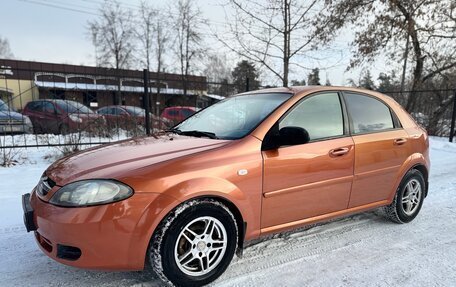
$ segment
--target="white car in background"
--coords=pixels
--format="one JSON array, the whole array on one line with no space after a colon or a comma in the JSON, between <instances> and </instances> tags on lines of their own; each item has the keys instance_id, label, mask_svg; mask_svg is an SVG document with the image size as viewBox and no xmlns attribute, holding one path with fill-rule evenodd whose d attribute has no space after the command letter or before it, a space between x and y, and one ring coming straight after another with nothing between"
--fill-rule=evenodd
<instances>
[{"instance_id":1,"label":"white car in background","mask_svg":"<svg viewBox=\"0 0 456 287\"><path fill-rule=\"evenodd\" d=\"M28 117L17 112L11 107L8 106L4 101L0 100L0 135L13 134L33 133L33 126L31 121Z\"/></svg>"}]
</instances>

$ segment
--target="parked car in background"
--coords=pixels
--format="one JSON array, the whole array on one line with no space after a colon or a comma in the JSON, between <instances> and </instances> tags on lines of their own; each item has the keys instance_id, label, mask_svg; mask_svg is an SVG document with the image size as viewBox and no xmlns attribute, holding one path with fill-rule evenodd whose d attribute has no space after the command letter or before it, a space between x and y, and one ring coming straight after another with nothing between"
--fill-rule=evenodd
<instances>
[{"instance_id":1,"label":"parked car in background","mask_svg":"<svg viewBox=\"0 0 456 287\"><path fill-rule=\"evenodd\" d=\"M173 128L172 132L183 136L146 137L110 144L61 159L48 168L31 194L22 195L26 231L33 231L38 245L45 254L61 263L77 267L110 270L143 270L147 263L165 282L180 286L200 286L212 282L226 270L236 251L241 255L244 242L307 225L381 207L385 216L397 223L409 223L417 217L428 192L428 176L430 167L428 135L396 101L377 92L345 87L309 86L260 90L233 96L219 102L192 116ZM405 234L414 228L406 228Z\"/></svg>"},{"instance_id":2,"label":"parked car in background","mask_svg":"<svg viewBox=\"0 0 456 287\"><path fill-rule=\"evenodd\" d=\"M80 103L68 100L50 99L29 101L24 108L23 114L29 116L33 124L35 133L44 133L65 134L70 132L83 131L91 131L100 127L100 124L104 126L106 122L103 116L97 114L87 107Z\"/></svg>"},{"instance_id":3,"label":"parked car in background","mask_svg":"<svg viewBox=\"0 0 456 287\"><path fill-rule=\"evenodd\" d=\"M174 107L168 107L163 110L161 116L163 118L169 119L174 124L176 124L184 120L192 115L197 112L197 108L189 106L176 106Z\"/></svg>"},{"instance_id":4,"label":"parked car in background","mask_svg":"<svg viewBox=\"0 0 456 287\"><path fill-rule=\"evenodd\" d=\"M0 135L9 134L14 134L33 133L33 126L31 121L28 117L17 112L11 107L8 106L4 101L0 100Z\"/></svg>"},{"instance_id":5,"label":"parked car in background","mask_svg":"<svg viewBox=\"0 0 456 287\"><path fill-rule=\"evenodd\" d=\"M130 129L134 126L145 126L145 117L146 113L145 109L138 107L134 106L116 105L106 106L98 109L97 113L104 116L106 120L109 127L112 128L118 127L126 129ZM160 118L150 113L151 126L152 128L164 130L169 128L172 124L171 121L165 118Z\"/></svg>"}]
</instances>

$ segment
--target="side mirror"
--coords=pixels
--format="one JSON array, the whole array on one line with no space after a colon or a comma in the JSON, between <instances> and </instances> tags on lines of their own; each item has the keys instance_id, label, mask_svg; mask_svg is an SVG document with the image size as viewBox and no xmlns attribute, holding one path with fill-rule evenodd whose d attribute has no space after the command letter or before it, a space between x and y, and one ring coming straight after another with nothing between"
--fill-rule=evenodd
<instances>
[{"instance_id":1,"label":"side mirror","mask_svg":"<svg viewBox=\"0 0 456 287\"><path fill-rule=\"evenodd\" d=\"M275 125L268 133L265 138L262 145L262 150L270 150L277 149L281 146L298 145L308 143L310 139L309 135L306 129L299 127L285 127L279 130L278 129L278 125Z\"/></svg>"},{"instance_id":2,"label":"side mirror","mask_svg":"<svg viewBox=\"0 0 456 287\"><path fill-rule=\"evenodd\" d=\"M289 126L291 127L285 127L281 129L280 129L279 133L280 137L280 142L281 146L296 145L304 144L309 142L310 138L308 133L306 129L299 127Z\"/></svg>"}]
</instances>

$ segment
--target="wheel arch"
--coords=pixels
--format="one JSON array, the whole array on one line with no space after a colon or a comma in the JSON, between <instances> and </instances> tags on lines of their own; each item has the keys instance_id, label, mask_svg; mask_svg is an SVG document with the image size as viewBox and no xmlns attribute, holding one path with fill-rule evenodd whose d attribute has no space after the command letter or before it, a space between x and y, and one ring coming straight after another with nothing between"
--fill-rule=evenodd
<instances>
[{"instance_id":1,"label":"wheel arch","mask_svg":"<svg viewBox=\"0 0 456 287\"><path fill-rule=\"evenodd\" d=\"M429 165L425 158L422 154L416 153L407 158L407 159L399 169L398 176L388 198L388 202L392 202L398 188L404 177L409 171L414 169L419 171L422 173L425 180L425 196L427 196L428 190Z\"/></svg>"},{"instance_id":2,"label":"wheel arch","mask_svg":"<svg viewBox=\"0 0 456 287\"><path fill-rule=\"evenodd\" d=\"M424 164L420 163L419 163L415 165L409 170L413 169L417 170L421 172L424 178L425 182L425 196L426 198L428 194L429 182L428 183L429 172L427 168Z\"/></svg>"},{"instance_id":3,"label":"wheel arch","mask_svg":"<svg viewBox=\"0 0 456 287\"><path fill-rule=\"evenodd\" d=\"M158 197L162 200L169 200L166 208L162 209L159 214L155 214L154 219L148 224L150 228L141 236L143 244L141 244L140 251L141 257L144 258L143 265L147 268L148 258L148 250L154 235L159 229L162 222L177 208L190 201L195 200L211 199L221 203L226 206L233 215L235 219L238 230L238 235L236 247L236 253L238 256L242 256L245 235L246 233L247 224L241 211L237 205L229 197L218 194L204 193L206 194L200 194L186 198L182 201L179 201L164 194L162 194ZM151 215L147 210L154 208L150 206L146 210L143 215L146 217ZM143 221L149 221L145 218L140 220Z\"/></svg>"}]
</instances>

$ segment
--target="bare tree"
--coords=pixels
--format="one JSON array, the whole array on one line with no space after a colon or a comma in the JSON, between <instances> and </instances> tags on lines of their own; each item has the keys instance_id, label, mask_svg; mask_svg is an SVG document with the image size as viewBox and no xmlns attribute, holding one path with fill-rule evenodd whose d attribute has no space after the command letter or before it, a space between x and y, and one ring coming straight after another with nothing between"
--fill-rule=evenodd
<instances>
[{"instance_id":1,"label":"bare tree","mask_svg":"<svg viewBox=\"0 0 456 287\"><path fill-rule=\"evenodd\" d=\"M216 52L208 53L208 54L205 60L203 73L209 81L208 92L218 94L222 96L226 96L229 92L233 90L233 85L229 84L232 78L231 73L231 68L228 64L228 60L225 54L223 54Z\"/></svg>"},{"instance_id":2,"label":"bare tree","mask_svg":"<svg viewBox=\"0 0 456 287\"><path fill-rule=\"evenodd\" d=\"M170 40L169 29L167 29L168 22L165 15L160 12L161 11L143 1L141 4L139 14L140 22L136 27L135 32L141 46L140 53L140 57L142 64L150 71L155 62L155 70L157 74L156 82L157 92L153 97L152 101L152 105L154 113L158 113L155 109L155 104L160 94L161 84L161 74L164 68L164 57Z\"/></svg>"},{"instance_id":3,"label":"bare tree","mask_svg":"<svg viewBox=\"0 0 456 287\"><path fill-rule=\"evenodd\" d=\"M0 37L0 57L3 58L13 58L14 56L12 52L11 51L8 39Z\"/></svg>"},{"instance_id":4,"label":"bare tree","mask_svg":"<svg viewBox=\"0 0 456 287\"><path fill-rule=\"evenodd\" d=\"M396 61L400 60L405 56L407 60L412 62L413 68L410 90L412 90L407 100L406 109L410 111L414 109L416 105L417 95L416 91L424 87L425 83L434 77L456 66L456 48L455 41L456 37L455 4L454 0L326 0L326 9L320 18L319 35L324 41L330 42L341 28L351 25L356 29L355 39L352 44L355 48L350 67L358 66L375 59L381 55L386 56ZM408 49L407 41L411 46L411 54L403 51Z\"/></svg>"},{"instance_id":5,"label":"bare tree","mask_svg":"<svg viewBox=\"0 0 456 287\"><path fill-rule=\"evenodd\" d=\"M91 38L96 50L97 65L111 67L115 68L116 70L128 68L133 58L134 44L135 37L134 30L131 20L134 17L132 12L123 8L117 0L105 0L99 10L100 18L89 22L88 28ZM121 96L120 92L121 88L120 75L118 77L118 90L115 101L117 103L121 103Z\"/></svg>"},{"instance_id":6,"label":"bare tree","mask_svg":"<svg viewBox=\"0 0 456 287\"><path fill-rule=\"evenodd\" d=\"M297 57L306 55L312 48L317 34L311 20L315 17L319 0L300 1L290 0L268 0L264 1L248 0L229 0L228 5L233 11L234 21L230 21L228 37L215 35L222 43L232 51L251 61L261 65L267 69L281 81L283 86L288 86L291 66L303 67L298 61L292 61Z\"/></svg>"},{"instance_id":7,"label":"bare tree","mask_svg":"<svg viewBox=\"0 0 456 287\"><path fill-rule=\"evenodd\" d=\"M139 16L140 22L135 27L135 34L137 38L141 48L139 50L140 61L142 65L146 67L150 72L152 59L153 52L154 36L154 25L158 16L158 10L155 9L146 2L145 1L141 1L139 12Z\"/></svg>"},{"instance_id":8,"label":"bare tree","mask_svg":"<svg viewBox=\"0 0 456 287\"><path fill-rule=\"evenodd\" d=\"M192 68L193 62L202 52L202 36L200 31L201 21L200 17L201 15L201 11L196 5L194 0L178 0L173 8L175 12L172 14L176 14L173 27L175 36L175 47L174 51L178 59L180 68L180 72L182 80L183 92L184 96L186 96L188 91L188 76Z\"/></svg>"}]
</instances>

